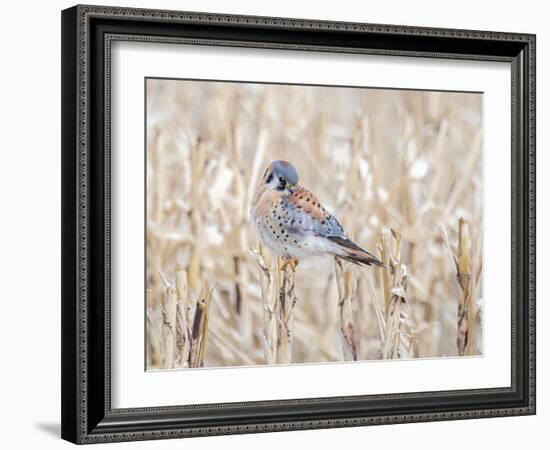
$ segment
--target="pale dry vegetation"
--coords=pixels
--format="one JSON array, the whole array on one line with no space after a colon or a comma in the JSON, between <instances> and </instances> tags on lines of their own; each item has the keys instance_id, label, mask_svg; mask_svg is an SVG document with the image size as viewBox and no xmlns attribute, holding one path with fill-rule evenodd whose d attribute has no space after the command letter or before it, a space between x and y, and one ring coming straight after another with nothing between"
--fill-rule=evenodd
<instances>
[{"instance_id":1,"label":"pale dry vegetation","mask_svg":"<svg viewBox=\"0 0 550 450\"><path fill-rule=\"evenodd\" d=\"M152 369L187 367L209 367L468 355L482 354L482 96L477 94L157 80L147 80L147 217L146 236L147 368ZM313 191L359 245L378 255L389 267L385 269L355 266L326 257L301 261L295 274L287 267L283 274L277 270L277 263L265 248L260 248L248 214L256 186L268 163L275 159L289 160L299 171L301 184Z\"/></svg>"}]
</instances>

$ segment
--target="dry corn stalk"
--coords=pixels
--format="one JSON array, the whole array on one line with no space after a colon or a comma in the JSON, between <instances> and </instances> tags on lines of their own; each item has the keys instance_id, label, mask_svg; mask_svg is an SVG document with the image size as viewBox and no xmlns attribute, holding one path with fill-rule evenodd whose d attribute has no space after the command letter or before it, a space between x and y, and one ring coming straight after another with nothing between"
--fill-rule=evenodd
<instances>
[{"instance_id":1,"label":"dry corn stalk","mask_svg":"<svg viewBox=\"0 0 550 450\"><path fill-rule=\"evenodd\" d=\"M391 270L392 278L391 301L382 344L382 358L387 359L400 358L399 350L401 337L401 312L403 304L406 302L406 290L408 278L407 273L406 266L401 263L401 252L400 248L401 240L401 235L396 231L391 229L391 247L389 267L384 270Z\"/></svg>"},{"instance_id":2,"label":"dry corn stalk","mask_svg":"<svg viewBox=\"0 0 550 450\"><path fill-rule=\"evenodd\" d=\"M279 364L290 364L292 361L292 353L293 333L294 311L297 299L295 294L294 283L294 269L290 264L286 264L279 272L278 299L277 304L277 314L278 330L277 349L276 362Z\"/></svg>"},{"instance_id":3,"label":"dry corn stalk","mask_svg":"<svg viewBox=\"0 0 550 450\"><path fill-rule=\"evenodd\" d=\"M176 291L171 287L166 287L162 305L163 324L162 331L164 351L163 368L170 369L175 366L176 332L177 305L176 302Z\"/></svg>"},{"instance_id":4,"label":"dry corn stalk","mask_svg":"<svg viewBox=\"0 0 550 450\"><path fill-rule=\"evenodd\" d=\"M457 273L457 278L460 288L460 293L458 301L457 322L457 350L459 356L463 356L468 346L469 340L472 336L472 320L469 320L472 288L471 262L469 229L468 222L460 217L458 224L458 250Z\"/></svg>"},{"instance_id":5,"label":"dry corn stalk","mask_svg":"<svg viewBox=\"0 0 550 450\"><path fill-rule=\"evenodd\" d=\"M177 353L176 364L183 367L188 367L189 365L188 357L190 348L191 336L191 331L189 325L191 322L190 318L193 313L189 299L187 279L187 272L176 265L175 273L177 300L177 325L176 329L177 333L176 349Z\"/></svg>"},{"instance_id":6,"label":"dry corn stalk","mask_svg":"<svg viewBox=\"0 0 550 450\"><path fill-rule=\"evenodd\" d=\"M197 301L192 325L191 338L188 362L189 362L189 367L203 367L208 337L209 310L212 296L212 289L205 280L204 285L203 293L200 299Z\"/></svg>"},{"instance_id":7,"label":"dry corn stalk","mask_svg":"<svg viewBox=\"0 0 550 450\"><path fill-rule=\"evenodd\" d=\"M381 283L383 288L385 309L384 309L386 320L389 314L391 303L390 280L390 274L388 270L381 270L379 271L382 282ZM389 262L388 247L389 231L384 230L380 232L380 243L379 248L380 258L382 262L388 266Z\"/></svg>"},{"instance_id":8,"label":"dry corn stalk","mask_svg":"<svg viewBox=\"0 0 550 450\"><path fill-rule=\"evenodd\" d=\"M292 352L294 312L297 299L295 294L294 273L294 268L289 264L282 265L279 258L277 266L282 267L281 271L269 263L270 259L261 246L259 251L253 251L260 269L260 281L263 311L263 341L266 364L290 364L292 360Z\"/></svg>"},{"instance_id":9,"label":"dry corn stalk","mask_svg":"<svg viewBox=\"0 0 550 450\"><path fill-rule=\"evenodd\" d=\"M340 330L342 341L343 360L348 361L357 361L357 349L354 328L352 302L356 292L357 284L352 271L349 267L345 269L343 263L339 258L335 258L336 276L339 298L338 302L340 323Z\"/></svg>"},{"instance_id":10,"label":"dry corn stalk","mask_svg":"<svg viewBox=\"0 0 550 450\"><path fill-rule=\"evenodd\" d=\"M196 302L191 301L187 283L188 274L177 265L175 271L175 285L161 273L160 276L165 285L165 292L162 305L162 331L163 355L162 368L169 369L180 367L200 367L204 366L204 360L208 338L209 309L212 296L212 289L205 280L201 295ZM154 342L153 328L150 324L148 328L149 341Z\"/></svg>"},{"instance_id":11,"label":"dry corn stalk","mask_svg":"<svg viewBox=\"0 0 550 450\"><path fill-rule=\"evenodd\" d=\"M146 328L147 336L147 353L149 360L149 364L152 366L157 367L161 366L163 353L160 339L158 335L154 330L154 324L149 314L147 314L147 324Z\"/></svg>"},{"instance_id":12,"label":"dry corn stalk","mask_svg":"<svg viewBox=\"0 0 550 450\"><path fill-rule=\"evenodd\" d=\"M261 296L263 311L263 344L266 364L274 364L276 361L277 347L277 334L278 328L276 319L277 293L273 267L269 262L270 258L264 254L262 246L259 251L254 253L256 257L260 270L259 272L261 292Z\"/></svg>"}]
</instances>

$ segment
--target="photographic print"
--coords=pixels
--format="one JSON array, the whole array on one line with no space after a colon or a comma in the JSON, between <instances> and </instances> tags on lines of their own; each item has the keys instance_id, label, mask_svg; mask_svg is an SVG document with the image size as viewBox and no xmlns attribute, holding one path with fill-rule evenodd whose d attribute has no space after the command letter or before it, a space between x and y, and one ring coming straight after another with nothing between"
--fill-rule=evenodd
<instances>
[{"instance_id":1,"label":"photographic print","mask_svg":"<svg viewBox=\"0 0 550 450\"><path fill-rule=\"evenodd\" d=\"M483 356L483 94L478 92L423 91L346 86L321 86L223 81L146 78L145 83L146 118L146 216L145 357L147 370L205 368L428 358Z\"/></svg>"}]
</instances>

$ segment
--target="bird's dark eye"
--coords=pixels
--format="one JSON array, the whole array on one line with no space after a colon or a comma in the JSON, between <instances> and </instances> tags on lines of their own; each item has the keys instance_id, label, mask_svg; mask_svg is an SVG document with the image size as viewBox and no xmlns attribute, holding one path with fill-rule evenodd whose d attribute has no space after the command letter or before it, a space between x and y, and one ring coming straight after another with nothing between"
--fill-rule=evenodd
<instances>
[{"instance_id":1,"label":"bird's dark eye","mask_svg":"<svg viewBox=\"0 0 550 450\"><path fill-rule=\"evenodd\" d=\"M270 183L273 177L273 174L271 174L267 177L266 182L266 183Z\"/></svg>"},{"instance_id":2,"label":"bird's dark eye","mask_svg":"<svg viewBox=\"0 0 550 450\"><path fill-rule=\"evenodd\" d=\"M286 179L282 177L279 177L279 181L283 187L286 185Z\"/></svg>"}]
</instances>

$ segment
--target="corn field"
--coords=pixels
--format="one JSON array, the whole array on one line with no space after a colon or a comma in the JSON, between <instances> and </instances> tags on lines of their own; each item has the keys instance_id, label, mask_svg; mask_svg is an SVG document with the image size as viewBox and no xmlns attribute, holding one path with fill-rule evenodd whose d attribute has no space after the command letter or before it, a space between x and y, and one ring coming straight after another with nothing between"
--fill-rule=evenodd
<instances>
[{"instance_id":1,"label":"corn field","mask_svg":"<svg viewBox=\"0 0 550 450\"><path fill-rule=\"evenodd\" d=\"M238 366L409 358L451 357L482 354L483 342L482 262L483 214L482 147L482 95L463 93L148 79L146 94L146 271L146 360L148 369ZM357 244L379 257L388 267L361 267L329 257L304 259L295 270L279 269L276 258L260 246L249 214L257 185L271 160L289 160L300 173L300 184L314 192Z\"/></svg>"}]
</instances>

